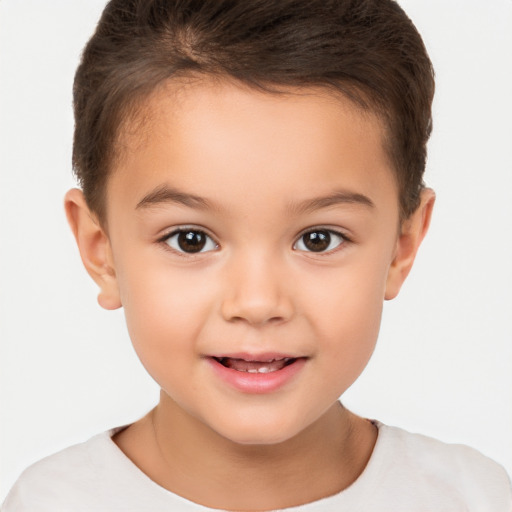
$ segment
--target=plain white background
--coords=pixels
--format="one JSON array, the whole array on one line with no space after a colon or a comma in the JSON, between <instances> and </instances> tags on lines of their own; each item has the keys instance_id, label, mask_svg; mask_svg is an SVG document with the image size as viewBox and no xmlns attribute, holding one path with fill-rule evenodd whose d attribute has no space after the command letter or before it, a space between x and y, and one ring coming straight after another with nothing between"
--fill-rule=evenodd
<instances>
[{"instance_id":1,"label":"plain white background","mask_svg":"<svg viewBox=\"0 0 512 512\"><path fill-rule=\"evenodd\" d=\"M447 441L470 444L503 464L512 473L512 83L512 0L402 0L401 4L421 31L437 71L437 94L435 102L435 130L430 145L427 182L437 190L438 199L432 226L412 273L399 298L386 304L380 340L374 358L357 383L346 393L345 403L358 413ZM0 423L0 502L21 471L35 460L106 429L136 420L156 403L159 391L138 362L126 333L122 311L105 312L96 304L96 289L84 271L64 217L61 198L73 184L70 165L72 129L71 87L79 55L99 16L105 0L1 0L0 5Z\"/></svg>"}]
</instances>

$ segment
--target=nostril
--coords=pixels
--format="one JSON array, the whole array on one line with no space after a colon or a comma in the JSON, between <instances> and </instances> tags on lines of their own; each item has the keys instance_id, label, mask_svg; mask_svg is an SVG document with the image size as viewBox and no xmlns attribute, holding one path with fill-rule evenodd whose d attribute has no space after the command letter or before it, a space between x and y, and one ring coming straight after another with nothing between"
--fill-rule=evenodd
<instances>
[{"instance_id":1,"label":"nostril","mask_svg":"<svg viewBox=\"0 0 512 512\"><path fill-rule=\"evenodd\" d=\"M261 276L261 270L252 272L248 271L231 276L229 287L225 290L226 294L223 299L221 307L221 314L226 321L233 323L247 323L251 325L278 324L287 321L292 315L294 309L290 295L286 289L282 279L274 278L265 271L265 276Z\"/></svg>"},{"instance_id":2,"label":"nostril","mask_svg":"<svg viewBox=\"0 0 512 512\"><path fill-rule=\"evenodd\" d=\"M285 317L279 316L273 316L269 317L266 315L259 315L249 314L242 316L235 316L226 319L232 323L245 323L256 326L259 325L274 324L278 324L286 321Z\"/></svg>"}]
</instances>

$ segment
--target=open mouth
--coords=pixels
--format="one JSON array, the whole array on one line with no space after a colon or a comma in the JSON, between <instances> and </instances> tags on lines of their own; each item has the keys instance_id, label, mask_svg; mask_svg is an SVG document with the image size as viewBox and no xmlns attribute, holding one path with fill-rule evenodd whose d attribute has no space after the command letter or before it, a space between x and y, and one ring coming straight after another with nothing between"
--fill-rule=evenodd
<instances>
[{"instance_id":1,"label":"open mouth","mask_svg":"<svg viewBox=\"0 0 512 512\"><path fill-rule=\"evenodd\" d=\"M231 388L243 393L252 394L263 394L276 392L291 384L303 370L310 357L298 356L289 354L271 353L250 354L240 353L209 355L207 359L214 370L214 374Z\"/></svg>"},{"instance_id":2,"label":"open mouth","mask_svg":"<svg viewBox=\"0 0 512 512\"><path fill-rule=\"evenodd\" d=\"M272 373L281 370L297 361L297 358L286 357L278 359L273 359L265 361L251 361L243 359L228 357L213 357L213 359L225 367L241 372L252 373Z\"/></svg>"}]
</instances>

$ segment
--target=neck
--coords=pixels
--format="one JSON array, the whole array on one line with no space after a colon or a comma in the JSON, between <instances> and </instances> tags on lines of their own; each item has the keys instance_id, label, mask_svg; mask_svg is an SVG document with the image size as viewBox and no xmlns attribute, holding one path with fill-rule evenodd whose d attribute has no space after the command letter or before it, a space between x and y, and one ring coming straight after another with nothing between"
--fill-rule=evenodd
<instances>
[{"instance_id":1,"label":"neck","mask_svg":"<svg viewBox=\"0 0 512 512\"><path fill-rule=\"evenodd\" d=\"M138 433L139 445L144 444L146 451L144 456L131 456L128 445L137 446L130 438L128 428L123 443L120 437L116 442L139 467L158 484L190 500L212 508L244 511L267 510L292 507L336 494L354 482L367 464L376 439L376 430L370 423L355 416L337 402L318 420L293 438L281 443L269 445L243 445L230 441L189 415L163 392L159 405L145 418L133 426L132 433ZM141 444L141 436L147 439Z\"/></svg>"}]
</instances>

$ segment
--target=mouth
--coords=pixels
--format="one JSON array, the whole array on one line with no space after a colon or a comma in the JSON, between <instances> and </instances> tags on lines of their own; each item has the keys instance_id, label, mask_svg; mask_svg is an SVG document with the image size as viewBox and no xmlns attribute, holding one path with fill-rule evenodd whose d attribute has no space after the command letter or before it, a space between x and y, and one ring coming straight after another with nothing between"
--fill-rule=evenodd
<instances>
[{"instance_id":1,"label":"mouth","mask_svg":"<svg viewBox=\"0 0 512 512\"><path fill-rule=\"evenodd\" d=\"M271 373L282 370L284 368L295 363L300 358L287 357L265 358L261 358L261 360L248 359L235 357L213 357L213 359L226 368L242 372L255 374L257 373L262 374Z\"/></svg>"},{"instance_id":2,"label":"mouth","mask_svg":"<svg viewBox=\"0 0 512 512\"><path fill-rule=\"evenodd\" d=\"M237 353L208 355L206 359L217 377L231 388L243 393L256 394L272 393L281 390L288 389L304 370L310 359L308 356L297 356L293 354L285 354L276 352L252 353Z\"/></svg>"},{"instance_id":3,"label":"mouth","mask_svg":"<svg viewBox=\"0 0 512 512\"><path fill-rule=\"evenodd\" d=\"M238 353L236 354L222 354L206 357L215 375L220 378L222 382L242 393L257 394L262 394L276 392L292 384L304 370L310 358L306 356L297 356L290 354L269 353L261 354L254 354Z\"/></svg>"}]
</instances>

